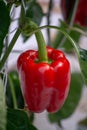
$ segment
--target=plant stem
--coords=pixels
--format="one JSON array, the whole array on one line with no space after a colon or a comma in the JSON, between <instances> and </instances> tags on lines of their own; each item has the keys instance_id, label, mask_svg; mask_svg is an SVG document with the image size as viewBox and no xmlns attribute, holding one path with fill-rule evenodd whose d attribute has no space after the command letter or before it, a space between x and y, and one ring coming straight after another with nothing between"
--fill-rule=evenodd
<instances>
[{"instance_id":1,"label":"plant stem","mask_svg":"<svg viewBox=\"0 0 87 130\"><path fill-rule=\"evenodd\" d=\"M42 62L48 62L47 52L46 47L45 41L42 33L39 29L38 32L35 33L35 36L37 41L38 47L38 53L39 61ZM25 13L24 0L22 0L21 13L21 17L20 22L22 26L25 22L26 25L26 18ZM28 22L28 28L30 29L30 33L34 32L32 31L38 28L37 24L30 20ZM22 28L23 30L23 27Z\"/></svg>"},{"instance_id":2,"label":"plant stem","mask_svg":"<svg viewBox=\"0 0 87 130\"><path fill-rule=\"evenodd\" d=\"M42 62L48 62L47 52L46 47L45 41L41 31L39 29L35 34L38 45L38 49L39 61Z\"/></svg>"},{"instance_id":3,"label":"plant stem","mask_svg":"<svg viewBox=\"0 0 87 130\"><path fill-rule=\"evenodd\" d=\"M76 31L81 34L87 37L87 32L86 32L79 28L75 27L71 27L68 29L75 31Z\"/></svg>"},{"instance_id":4,"label":"plant stem","mask_svg":"<svg viewBox=\"0 0 87 130\"><path fill-rule=\"evenodd\" d=\"M26 18L25 13L26 13L25 6L25 1L23 0L21 2L21 8L20 19L20 23L24 23L25 21L25 16Z\"/></svg>"},{"instance_id":5,"label":"plant stem","mask_svg":"<svg viewBox=\"0 0 87 130\"><path fill-rule=\"evenodd\" d=\"M74 7L71 18L69 25L71 27L72 27L75 19L77 9L79 1L80 0L76 0L75 3ZM59 45L59 47L62 47L66 40L66 37L64 36L61 41ZM70 30L68 30L68 33L70 33Z\"/></svg>"},{"instance_id":6,"label":"plant stem","mask_svg":"<svg viewBox=\"0 0 87 130\"><path fill-rule=\"evenodd\" d=\"M44 26L43 26L39 28L37 28L37 29L33 31L33 33L37 33L40 29L50 28L57 29L63 34L64 34L69 41L70 41L77 53L78 57L80 56L79 52L79 48L77 44L75 42L69 35L66 31L65 29L64 31L64 29L57 26L53 26L49 25L51 26L46 25ZM32 33L31 32L31 34L32 34Z\"/></svg>"},{"instance_id":7,"label":"plant stem","mask_svg":"<svg viewBox=\"0 0 87 130\"><path fill-rule=\"evenodd\" d=\"M40 29L37 28L39 28L37 24L34 22L30 20L28 22L28 27L26 27L30 29L29 30L28 36L33 35L31 34L35 34L36 40L37 40L38 50L38 56L39 62L48 62L48 59L46 46L44 38L42 33ZM35 31L36 30L38 31Z\"/></svg>"},{"instance_id":8,"label":"plant stem","mask_svg":"<svg viewBox=\"0 0 87 130\"><path fill-rule=\"evenodd\" d=\"M72 27L75 19L77 9L79 1L80 0L76 0L73 11L72 15L69 26Z\"/></svg>"},{"instance_id":9,"label":"plant stem","mask_svg":"<svg viewBox=\"0 0 87 130\"><path fill-rule=\"evenodd\" d=\"M3 57L2 56L2 60L0 62L0 71L2 69L11 51L15 43L19 36L21 32L20 29L18 29L15 34L13 38L6 51Z\"/></svg>"},{"instance_id":10,"label":"plant stem","mask_svg":"<svg viewBox=\"0 0 87 130\"><path fill-rule=\"evenodd\" d=\"M54 1L50 0L49 3L48 11L47 16L47 24L49 27L50 23L50 17L52 8L53 2ZM52 46L51 43L50 33L50 29L48 28L47 27L48 40L48 45Z\"/></svg>"},{"instance_id":11,"label":"plant stem","mask_svg":"<svg viewBox=\"0 0 87 130\"><path fill-rule=\"evenodd\" d=\"M17 101L15 92L14 85L10 76L11 75L8 75L9 83L10 83L11 91L13 99L13 104L15 109L17 109Z\"/></svg>"},{"instance_id":12,"label":"plant stem","mask_svg":"<svg viewBox=\"0 0 87 130\"><path fill-rule=\"evenodd\" d=\"M78 57L80 55L79 52L79 48L75 42L69 35L65 30L59 27L53 26L44 26L41 28L45 27L57 29L62 33L65 35L65 36L72 44L77 53Z\"/></svg>"}]
</instances>

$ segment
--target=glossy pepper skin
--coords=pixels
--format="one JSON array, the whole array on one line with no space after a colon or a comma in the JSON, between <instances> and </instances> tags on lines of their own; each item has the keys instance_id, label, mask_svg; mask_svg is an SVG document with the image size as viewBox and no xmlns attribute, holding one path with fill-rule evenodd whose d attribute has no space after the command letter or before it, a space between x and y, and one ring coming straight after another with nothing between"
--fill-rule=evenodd
<instances>
[{"instance_id":1,"label":"glossy pepper skin","mask_svg":"<svg viewBox=\"0 0 87 130\"><path fill-rule=\"evenodd\" d=\"M86 25L87 27L87 0L79 0L79 2L78 7L76 12L75 21L74 22L80 25L85 27ZM73 10L75 2L75 0L61 0L61 9L65 20L67 21L69 18Z\"/></svg>"},{"instance_id":2,"label":"glossy pepper skin","mask_svg":"<svg viewBox=\"0 0 87 130\"><path fill-rule=\"evenodd\" d=\"M30 111L38 113L43 111L46 109L47 111L52 113L57 111L61 108L65 101L67 97L69 91L70 81L70 64L68 60L66 58L62 51L53 49L48 47L47 50L49 61L49 63L43 62L38 62L38 51L33 50L29 50L21 54L18 59L17 64L21 86L23 95L28 108L29 108Z\"/></svg>"}]
</instances>

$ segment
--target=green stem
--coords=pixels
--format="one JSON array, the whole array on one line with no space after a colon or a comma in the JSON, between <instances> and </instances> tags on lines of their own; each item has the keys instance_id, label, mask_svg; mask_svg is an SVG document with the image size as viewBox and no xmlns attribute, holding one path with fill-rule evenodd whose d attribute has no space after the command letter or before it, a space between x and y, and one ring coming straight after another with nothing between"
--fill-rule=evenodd
<instances>
[{"instance_id":1,"label":"green stem","mask_svg":"<svg viewBox=\"0 0 87 130\"><path fill-rule=\"evenodd\" d=\"M10 83L11 91L13 99L13 104L15 109L17 109L18 108L17 103L16 95L15 92L14 85L10 76L11 75L8 75L9 83Z\"/></svg>"},{"instance_id":2,"label":"green stem","mask_svg":"<svg viewBox=\"0 0 87 130\"><path fill-rule=\"evenodd\" d=\"M49 27L50 23L50 18L53 5L53 0L50 0L49 3L47 16L47 24ZM47 28L48 41L48 46L52 46L50 34L50 30L51 29Z\"/></svg>"},{"instance_id":3,"label":"green stem","mask_svg":"<svg viewBox=\"0 0 87 130\"><path fill-rule=\"evenodd\" d=\"M46 47L45 41L41 31L39 29L35 34L38 45L38 49L39 61L42 62L48 62L47 52Z\"/></svg>"},{"instance_id":4,"label":"green stem","mask_svg":"<svg viewBox=\"0 0 87 130\"><path fill-rule=\"evenodd\" d=\"M78 5L79 1L80 0L76 0L75 3L74 7L71 18L69 24L70 27L72 27L74 23L75 18ZM66 40L66 37L64 36L61 41L59 45L59 47L62 47ZM70 33L70 30L68 30L68 33Z\"/></svg>"},{"instance_id":5,"label":"green stem","mask_svg":"<svg viewBox=\"0 0 87 130\"><path fill-rule=\"evenodd\" d=\"M6 51L3 57L2 56L2 60L0 62L0 71L2 69L11 51L15 43L19 36L21 32L20 29L18 29L15 34L13 38Z\"/></svg>"},{"instance_id":6,"label":"green stem","mask_svg":"<svg viewBox=\"0 0 87 130\"><path fill-rule=\"evenodd\" d=\"M36 23L32 22L34 21L29 20L28 23L28 27L30 31L29 32L29 36L33 34L35 34L36 40L37 40L38 48L38 53L39 61L42 62L48 62L48 59L46 46L44 38L42 33L40 29L37 28L39 28ZM35 33L35 30L39 30L37 31Z\"/></svg>"},{"instance_id":7,"label":"green stem","mask_svg":"<svg viewBox=\"0 0 87 130\"><path fill-rule=\"evenodd\" d=\"M46 26L48 25L40 27L41 29L46 28L50 28L57 29L66 36L66 37L72 44L76 51L79 57L80 53L79 55L79 48L75 42L68 34L65 30L59 27L53 26Z\"/></svg>"},{"instance_id":8,"label":"green stem","mask_svg":"<svg viewBox=\"0 0 87 130\"><path fill-rule=\"evenodd\" d=\"M38 51L39 61L42 62L48 62L47 52L46 47L45 41L42 33L39 29L38 32L35 33L35 36L37 41L38 47ZM21 24L22 26L25 22L26 25L26 22L25 17L26 19L25 14L24 1L25 0L22 0L21 13L21 20L20 18L21 22L20 20ZM28 29L29 27L31 34L33 29L34 30L38 28L38 26L36 25L37 24L32 21L30 19L28 22ZM23 30L23 25L22 28Z\"/></svg>"},{"instance_id":9,"label":"green stem","mask_svg":"<svg viewBox=\"0 0 87 130\"><path fill-rule=\"evenodd\" d=\"M25 5L25 1L23 0L21 2L21 7L20 20L20 24L25 22L25 17L26 19L25 12L26 14Z\"/></svg>"},{"instance_id":10,"label":"green stem","mask_svg":"<svg viewBox=\"0 0 87 130\"><path fill-rule=\"evenodd\" d=\"M34 33L36 33L41 29L50 28L57 29L66 36L66 37L72 44L77 53L78 57L80 56L79 52L79 48L75 42L68 34L64 29L57 26L50 26L46 25L44 26L43 26L39 28L37 28L37 29L30 33L30 35Z\"/></svg>"},{"instance_id":11,"label":"green stem","mask_svg":"<svg viewBox=\"0 0 87 130\"><path fill-rule=\"evenodd\" d=\"M72 15L69 26L73 26L73 25L75 18L77 9L79 1L80 0L76 0L75 3Z\"/></svg>"},{"instance_id":12,"label":"green stem","mask_svg":"<svg viewBox=\"0 0 87 130\"><path fill-rule=\"evenodd\" d=\"M69 29L77 32L87 37L87 32L86 32L79 28L75 27L70 27Z\"/></svg>"},{"instance_id":13,"label":"green stem","mask_svg":"<svg viewBox=\"0 0 87 130\"><path fill-rule=\"evenodd\" d=\"M5 53L0 62L0 71L2 69L10 53L18 38L21 32L22 31L18 28L15 34L14 35L14 36L9 45ZM25 11L23 5L23 0L22 0L21 13L20 18L24 23L25 15Z\"/></svg>"}]
</instances>

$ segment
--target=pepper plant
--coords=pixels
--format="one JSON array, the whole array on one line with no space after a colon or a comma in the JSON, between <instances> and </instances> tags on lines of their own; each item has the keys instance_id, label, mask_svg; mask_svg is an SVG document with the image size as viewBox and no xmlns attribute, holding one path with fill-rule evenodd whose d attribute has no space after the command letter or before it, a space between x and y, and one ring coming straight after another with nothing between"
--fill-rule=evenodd
<instances>
[{"instance_id":1,"label":"pepper plant","mask_svg":"<svg viewBox=\"0 0 87 130\"><path fill-rule=\"evenodd\" d=\"M79 44L77 44L81 35L87 35L85 31L87 26L87 14L85 10L87 6L87 2L84 0L79 0L71 2L67 0L61 0L61 4L60 6L62 10L64 17L64 21L60 21L60 26L54 26L50 25L50 15L52 10L53 2L52 0L49 1L49 9L47 14L44 14L40 5L37 0L0 0L0 116L1 114L0 123L0 130L11 130L9 129L18 130L37 130L37 128L33 125L34 113L40 113L47 109L48 113L48 117L51 122L55 122L61 125L61 120L66 118L70 116L74 111L79 102L82 90L83 84L87 84L87 71L86 73L87 65L87 50L80 48ZM35 35L38 47L38 50L28 50L22 53L19 57L17 61L17 68L16 72L8 72L7 69L8 62L8 58L21 33L24 42L29 39L31 35ZM11 13L19 7L20 9L20 14L17 20L18 24L16 29L12 31L15 32L9 44L8 42L10 26L13 21ZM78 61L82 72L76 72L72 73L71 70L69 61L66 54L71 55L74 53L77 55ZM52 44L50 38L50 28L58 30L58 32ZM42 33L42 29L47 29L48 39L48 43L45 42L44 37ZM47 17L48 25L40 26L41 21L43 16ZM79 11L80 9L81 13L85 11L84 15L80 16ZM69 11L67 7L70 7L71 5L71 17Z\"/></svg>"}]
</instances>

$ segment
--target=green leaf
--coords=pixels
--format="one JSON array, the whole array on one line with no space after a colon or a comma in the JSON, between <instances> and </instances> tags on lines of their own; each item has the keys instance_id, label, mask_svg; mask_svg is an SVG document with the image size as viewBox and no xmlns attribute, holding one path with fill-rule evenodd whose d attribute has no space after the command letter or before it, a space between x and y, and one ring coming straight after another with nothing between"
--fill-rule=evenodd
<instances>
[{"instance_id":1,"label":"green leaf","mask_svg":"<svg viewBox=\"0 0 87 130\"><path fill-rule=\"evenodd\" d=\"M87 85L87 50L86 50L79 48L80 55L79 60L80 66L84 80L86 85Z\"/></svg>"},{"instance_id":2,"label":"green leaf","mask_svg":"<svg viewBox=\"0 0 87 130\"><path fill-rule=\"evenodd\" d=\"M31 124L27 115L24 111L20 110L11 109L7 109L7 130L37 130L37 128L36 128Z\"/></svg>"},{"instance_id":3,"label":"green leaf","mask_svg":"<svg viewBox=\"0 0 87 130\"><path fill-rule=\"evenodd\" d=\"M9 12L4 2L2 1L0 1L0 56L2 53L2 51L4 44L3 42L6 35L7 34L10 23L10 19Z\"/></svg>"},{"instance_id":4,"label":"green leaf","mask_svg":"<svg viewBox=\"0 0 87 130\"><path fill-rule=\"evenodd\" d=\"M5 97L3 88L3 84L1 78L0 79L0 130L6 130L6 115L5 102Z\"/></svg>"},{"instance_id":5,"label":"green leaf","mask_svg":"<svg viewBox=\"0 0 87 130\"><path fill-rule=\"evenodd\" d=\"M8 77L10 76L10 79L8 78L6 91L6 103L8 107L13 108L14 107L13 102L12 88L10 81L11 82L12 82L14 88L13 89L16 97L17 103L18 108L24 108L24 102L21 90L20 83L17 71L11 71L8 73Z\"/></svg>"},{"instance_id":6,"label":"green leaf","mask_svg":"<svg viewBox=\"0 0 87 130\"><path fill-rule=\"evenodd\" d=\"M38 2L37 4L37 2L33 0L32 3L31 1L27 7L26 16L27 17L29 18L36 23L38 25L40 25L43 15L44 15L41 7L39 4Z\"/></svg>"},{"instance_id":7,"label":"green leaf","mask_svg":"<svg viewBox=\"0 0 87 130\"><path fill-rule=\"evenodd\" d=\"M68 117L72 115L75 110L77 106L81 96L83 83L82 77L80 73L73 73L71 77L71 82L69 94L66 101L61 109L57 112L53 114L48 114L49 120L52 122L50 123L54 123L55 122L60 124L61 126L61 120L64 119L68 118Z\"/></svg>"},{"instance_id":8,"label":"green leaf","mask_svg":"<svg viewBox=\"0 0 87 130\"><path fill-rule=\"evenodd\" d=\"M39 3L36 2L36 0L32 0L34 1L29 2L28 6L27 4L26 17L27 17L37 24L39 26L41 22L43 15L44 15L41 7L39 4ZM24 43L29 37L28 35L28 37L23 35Z\"/></svg>"}]
</instances>

